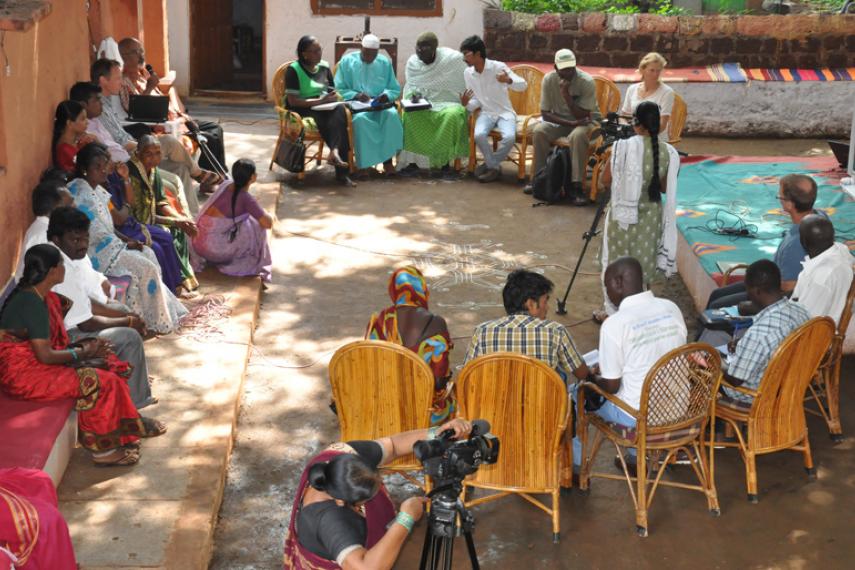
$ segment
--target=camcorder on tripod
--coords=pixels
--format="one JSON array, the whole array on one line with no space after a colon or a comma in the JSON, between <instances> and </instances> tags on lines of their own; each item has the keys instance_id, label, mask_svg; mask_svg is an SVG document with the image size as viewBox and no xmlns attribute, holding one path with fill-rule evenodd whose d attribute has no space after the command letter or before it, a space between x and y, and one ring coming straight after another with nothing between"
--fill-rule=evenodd
<instances>
[{"instance_id":1,"label":"camcorder on tripod","mask_svg":"<svg viewBox=\"0 0 855 570\"><path fill-rule=\"evenodd\" d=\"M593 167L603 155L617 140L628 139L636 134L632 125L619 122L620 116L616 113L612 112L607 114L607 118L600 120L600 126L595 129L592 134L592 139L601 136L603 140L600 145L596 148L588 163L590 167Z\"/></svg>"},{"instance_id":2,"label":"camcorder on tripod","mask_svg":"<svg viewBox=\"0 0 855 570\"><path fill-rule=\"evenodd\" d=\"M471 565L474 570L479 568L472 532L475 522L474 517L465 507L460 497L463 490L463 479L468 475L475 473L482 464L493 464L497 461L500 447L498 438L490 433L490 424L484 420L474 420L469 439L460 441L452 440L453 430L447 430L441 433L437 439L417 442L414 446L415 455L423 465L425 474L433 479L435 487L428 495L431 502L421 559L420 570L451 570L454 538L462 534L465 538Z\"/></svg>"}]
</instances>

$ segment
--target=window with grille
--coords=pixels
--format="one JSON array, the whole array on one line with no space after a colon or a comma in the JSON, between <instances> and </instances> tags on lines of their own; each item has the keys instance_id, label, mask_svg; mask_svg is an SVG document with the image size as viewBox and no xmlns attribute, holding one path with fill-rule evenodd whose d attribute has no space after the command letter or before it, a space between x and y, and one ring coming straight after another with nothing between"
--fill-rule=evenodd
<instances>
[{"instance_id":1,"label":"window with grille","mask_svg":"<svg viewBox=\"0 0 855 570\"><path fill-rule=\"evenodd\" d=\"M312 13L321 15L350 14L382 15L393 16L397 15L404 16L442 16L442 0L311 0Z\"/></svg>"}]
</instances>

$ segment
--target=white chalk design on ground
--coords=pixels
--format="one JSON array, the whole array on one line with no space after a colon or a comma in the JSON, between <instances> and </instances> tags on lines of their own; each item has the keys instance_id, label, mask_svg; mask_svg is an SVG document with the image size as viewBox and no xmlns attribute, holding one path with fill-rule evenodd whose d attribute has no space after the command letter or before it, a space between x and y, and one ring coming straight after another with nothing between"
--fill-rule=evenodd
<instances>
[{"instance_id":1,"label":"white chalk design on ground","mask_svg":"<svg viewBox=\"0 0 855 570\"><path fill-rule=\"evenodd\" d=\"M485 239L475 243L457 244L444 242L439 240L431 240L437 247L437 251L417 255L413 259L413 264L421 270L429 280L431 289L446 292L459 285L470 284L493 291L501 291L505 283L508 273L515 268L525 267L547 259L546 255L538 254L530 251L523 254L513 254L502 250L504 244ZM481 307L498 306L495 302L485 303L465 300L462 304L442 306L474 309ZM537 268L533 270L543 274L542 269Z\"/></svg>"}]
</instances>

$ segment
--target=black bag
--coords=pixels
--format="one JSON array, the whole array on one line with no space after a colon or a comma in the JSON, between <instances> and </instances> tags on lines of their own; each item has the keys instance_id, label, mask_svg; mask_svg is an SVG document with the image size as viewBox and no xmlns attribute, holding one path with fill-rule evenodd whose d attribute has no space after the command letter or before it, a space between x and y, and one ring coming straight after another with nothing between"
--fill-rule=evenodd
<instances>
[{"instance_id":1,"label":"black bag","mask_svg":"<svg viewBox=\"0 0 855 570\"><path fill-rule=\"evenodd\" d=\"M569 148L559 147L553 147L548 156L544 165L535 175L532 180L533 190L532 194L534 199L542 203L553 204L571 194L569 184L571 169Z\"/></svg>"},{"instance_id":2,"label":"black bag","mask_svg":"<svg viewBox=\"0 0 855 570\"><path fill-rule=\"evenodd\" d=\"M305 161L306 147L304 143L305 127L301 127L299 135L293 140L287 137L283 138L278 148L274 162L281 167L293 173L302 173L305 168Z\"/></svg>"}]
</instances>

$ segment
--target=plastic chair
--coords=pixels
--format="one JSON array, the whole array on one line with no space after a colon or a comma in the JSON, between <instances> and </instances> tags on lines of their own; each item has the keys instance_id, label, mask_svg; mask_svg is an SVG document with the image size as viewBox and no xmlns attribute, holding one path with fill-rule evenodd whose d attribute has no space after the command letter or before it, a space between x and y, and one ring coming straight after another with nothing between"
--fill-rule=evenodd
<instances>
[{"instance_id":1,"label":"plastic chair","mask_svg":"<svg viewBox=\"0 0 855 570\"><path fill-rule=\"evenodd\" d=\"M748 501L755 503L759 500L755 456L787 449L803 453L805 469L810 479L816 477L810 448L804 406L805 393L832 341L834 334L834 322L828 317L819 317L810 320L793 331L781 344L772 356L756 391L732 385L722 379L723 386L753 397L752 404L742 404L727 398L720 398L717 404L717 416L728 423L738 437L736 442L717 441L714 445L738 448L745 464ZM741 430L743 425L746 429L746 434Z\"/></svg>"},{"instance_id":2,"label":"plastic chair","mask_svg":"<svg viewBox=\"0 0 855 570\"><path fill-rule=\"evenodd\" d=\"M306 123L298 111L286 109L284 76L287 69L294 61L290 61L279 66L274 75L272 82L272 90L275 108L279 117L280 130L271 158L269 168L272 169L281 144L285 138L294 139L298 136L301 128L305 127L304 140L306 146L305 165L309 165L312 161L316 161L317 166L321 166L324 158L324 141L320 134L314 126ZM347 158L351 173L354 171L354 153L352 121L352 116L349 109L345 106L350 151ZM303 180L306 172L301 172L296 175L298 180Z\"/></svg>"},{"instance_id":3,"label":"plastic chair","mask_svg":"<svg viewBox=\"0 0 855 570\"><path fill-rule=\"evenodd\" d=\"M329 364L329 376L341 431L340 440L372 440L411 430L426 429L430 426L430 413L434 392L434 376L427 364L414 353L405 347L390 342L362 340L347 344L336 351ZM421 471L421 465L411 453L386 465L382 469L397 472L421 487L421 482L407 472Z\"/></svg>"},{"instance_id":4,"label":"plastic chair","mask_svg":"<svg viewBox=\"0 0 855 570\"><path fill-rule=\"evenodd\" d=\"M540 103L542 83L544 74L540 69L530 65L523 64L512 67L512 71L527 81L527 89L521 92L509 91L509 96L513 107L517 115L516 137L514 147L507 159L517 165L518 169L517 177L519 181L525 181L528 161L530 155L529 148L531 144L531 129L534 125L535 120L540 117ZM474 172L477 161L474 133L475 125L480 110L476 110L469 118L470 140L469 161L468 168L469 172ZM495 130L490 133L495 148L501 138L500 133Z\"/></svg>"},{"instance_id":5,"label":"plastic chair","mask_svg":"<svg viewBox=\"0 0 855 570\"><path fill-rule=\"evenodd\" d=\"M852 314L852 306L855 299L855 278L848 292L845 306L839 320L831 345L822 362L817 373L808 387L809 393L807 400L815 402L817 410L806 408L807 412L822 416L828 426L830 438L837 443L843 440L842 428L840 420L839 404L840 386L840 372L845 336Z\"/></svg>"},{"instance_id":6,"label":"plastic chair","mask_svg":"<svg viewBox=\"0 0 855 570\"><path fill-rule=\"evenodd\" d=\"M581 490L587 490L590 477L627 481L635 508L637 534L644 537L648 534L648 510L659 485L699 491L706 496L709 510L715 517L720 514L714 476L712 448L708 459L704 453L704 436L715 415L715 397L721 376L720 356L712 346L704 343L693 343L670 351L656 362L646 376L641 394L639 410L635 410L614 395L607 393L594 384L586 383L580 387L577 398L578 436L583 444L582 467L579 480ZM598 394L636 419L635 429L608 423L596 414L586 412L584 407L585 395L588 391ZM591 472L593 461L604 439L610 440L618 452L625 475ZM688 457L699 484L693 485L663 480L664 468L674 459L680 450ZM621 448L637 448L637 477L631 477ZM597 428L590 448L587 442L588 425Z\"/></svg>"},{"instance_id":7,"label":"plastic chair","mask_svg":"<svg viewBox=\"0 0 855 570\"><path fill-rule=\"evenodd\" d=\"M491 432L499 437L500 447L498 461L491 465L482 465L476 473L465 480L463 498L467 507L477 505L513 494L517 494L552 517L553 541L558 542L560 529L559 514L560 468L563 457L569 457L568 443L564 437L569 418L568 396L564 383L555 371L542 361L518 353L498 352L473 359L462 369L457 382L458 401L462 418L483 418L490 422ZM469 488L487 489L498 492L486 496L467 500L466 493ZM531 494L549 494L553 498L550 508Z\"/></svg>"}]
</instances>

